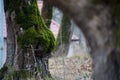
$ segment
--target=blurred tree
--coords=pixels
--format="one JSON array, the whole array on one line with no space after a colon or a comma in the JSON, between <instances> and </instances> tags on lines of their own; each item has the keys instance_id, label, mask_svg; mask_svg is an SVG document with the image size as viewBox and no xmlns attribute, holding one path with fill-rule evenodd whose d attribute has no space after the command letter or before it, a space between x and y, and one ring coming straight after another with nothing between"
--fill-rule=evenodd
<instances>
[{"instance_id":1,"label":"blurred tree","mask_svg":"<svg viewBox=\"0 0 120 80\"><path fill-rule=\"evenodd\" d=\"M120 1L118 0L46 0L48 3L53 5L57 7L62 10L65 14L69 15L69 17L73 18L73 19L79 27L83 32L91 49L90 53L93 60L93 77L92 75L93 80L118 80L120 79L119 74L120 76L120 51L119 47L120 35L119 31L120 27L119 25L120 17L119 19L120 9ZM116 24L117 21L117 26ZM117 37L117 41L116 39Z\"/></svg>"},{"instance_id":2,"label":"blurred tree","mask_svg":"<svg viewBox=\"0 0 120 80\"><path fill-rule=\"evenodd\" d=\"M71 38L72 31L71 28L71 21L69 17L64 14L62 17L60 28L57 39L56 49L58 53L58 55L62 56L66 56L68 54L69 46ZM61 53L61 51L62 51L62 52ZM59 54L59 52L60 52L60 53ZM63 53L63 54L62 55L62 53Z\"/></svg>"},{"instance_id":3,"label":"blurred tree","mask_svg":"<svg viewBox=\"0 0 120 80\"><path fill-rule=\"evenodd\" d=\"M46 1L43 1L43 4L42 15L46 25L47 25L48 29L50 26L52 17L53 7L52 5L48 5Z\"/></svg>"}]
</instances>

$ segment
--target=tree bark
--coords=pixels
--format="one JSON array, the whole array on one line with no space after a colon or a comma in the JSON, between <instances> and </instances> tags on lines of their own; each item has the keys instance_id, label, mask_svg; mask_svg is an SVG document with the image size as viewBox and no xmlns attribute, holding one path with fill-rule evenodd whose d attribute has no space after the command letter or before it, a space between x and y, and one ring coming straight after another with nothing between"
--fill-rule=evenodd
<instances>
[{"instance_id":1,"label":"tree bark","mask_svg":"<svg viewBox=\"0 0 120 80\"><path fill-rule=\"evenodd\" d=\"M57 39L57 43L56 47L57 55L60 56L67 56L68 52L71 39L72 33L71 22L70 18L63 14L60 26L60 28ZM62 52L61 53L61 51L62 51ZM63 53L63 54L62 55L62 53Z\"/></svg>"},{"instance_id":2,"label":"tree bark","mask_svg":"<svg viewBox=\"0 0 120 80\"><path fill-rule=\"evenodd\" d=\"M41 76L41 78L46 79L47 78L51 78L52 77L49 71L49 57L44 57L42 58L36 57L36 60L39 67L40 72L39 76Z\"/></svg>"},{"instance_id":3,"label":"tree bark","mask_svg":"<svg viewBox=\"0 0 120 80\"><path fill-rule=\"evenodd\" d=\"M43 5L42 14L44 20L47 27L50 28L50 26L52 18L53 6L49 5L48 5L46 1L43 1Z\"/></svg>"},{"instance_id":4,"label":"tree bark","mask_svg":"<svg viewBox=\"0 0 120 80\"><path fill-rule=\"evenodd\" d=\"M6 12L6 16L7 30L7 60L6 61L8 62L4 65L8 66L13 67L14 62L13 64L14 54L16 49L16 45L15 41L16 43L15 38L15 33L13 25L14 27L14 25L11 20L9 12ZM8 26L9 26L9 27L8 28Z\"/></svg>"},{"instance_id":5,"label":"tree bark","mask_svg":"<svg viewBox=\"0 0 120 80\"><path fill-rule=\"evenodd\" d=\"M43 53L39 53L37 54L43 55L43 56L47 54L44 54L44 53L49 51L49 56L52 48L53 50L54 45L54 39L53 35L47 27L45 26L41 16L38 10L37 3L37 1L35 0L31 0L23 1L25 0L19 1L13 0L12 2L8 0L5 0L5 9L7 21L8 40L7 47L8 45L7 51L8 49L6 64L4 67L8 68L5 70L2 78L0 78L2 80L9 80L7 79L14 80L19 80L23 79L27 80L36 75L34 75L35 71L35 68L38 67L41 68L42 71L46 71L45 73L41 73L43 74L38 76L41 77L45 78L48 71L49 73L48 69L44 69L44 66L48 67L48 57L44 62L44 58L43 61L42 58L43 57L38 56L36 58L35 54L36 56L35 50L39 48L34 47L33 52L31 47L30 46L30 45L34 46L38 46L37 45L41 47L41 46L43 47L44 45L43 43L43 46L41 42L38 41L42 40L45 40L46 42L44 43L48 43L47 40L52 43L47 44L49 45L47 46L51 46L48 50L48 51L43 50L43 48L42 48ZM27 29L31 28L31 26L33 30L36 31L37 35L36 39L35 37L34 39L33 36L29 36L25 37L25 41L27 39L27 41L25 42L22 41L22 43L19 42L20 39L23 39L23 36L27 30ZM38 57L40 58L39 60L43 62L38 64L38 65L39 66L35 66L35 59ZM29 40L33 40L35 39L36 40L31 43L26 45L25 44L30 41ZM47 38L45 39L40 39L44 37L47 36ZM44 65L43 67L39 67L42 65ZM39 49L39 52L42 50L40 49ZM31 9L31 10L29 9L30 7ZM39 74L41 72L40 70ZM39 35L40 37L37 36ZM28 40L29 37L30 39ZM1 75L1 70L0 73ZM27 18L26 16L27 14ZM30 32L32 32L31 30ZM28 33L27 35L29 35ZM49 34L49 38L48 36ZM52 39L53 41L51 41ZM38 39L39 37L39 40Z\"/></svg>"},{"instance_id":6,"label":"tree bark","mask_svg":"<svg viewBox=\"0 0 120 80\"><path fill-rule=\"evenodd\" d=\"M110 6L105 5L103 4L93 5L90 1L90 0L55 0L47 0L47 1L60 9L70 17L76 22L83 32L91 49L90 53L93 60L93 80L119 80L118 74L119 72L119 68L118 61L115 55L115 54L119 55L118 53L114 53L116 52L115 47L116 49L116 43L114 31L114 27L113 23L112 14ZM117 67L117 71L116 69Z\"/></svg>"}]
</instances>

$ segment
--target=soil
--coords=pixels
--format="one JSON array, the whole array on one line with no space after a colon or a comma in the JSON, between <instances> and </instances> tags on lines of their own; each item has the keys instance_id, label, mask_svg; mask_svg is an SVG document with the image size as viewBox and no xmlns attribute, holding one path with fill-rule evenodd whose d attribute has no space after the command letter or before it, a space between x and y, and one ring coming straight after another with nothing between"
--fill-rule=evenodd
<instances>
[{"instance_id":1,"label":"soil","mask_svg":"<svg viewBox=\"0 0 120 80\"><path fill-rule=\"evenodd\" d=\"M92 71L92 60L88 54L86 53L80 53L82 54L78 54L80 55L78 56L79 55L68 58L66 57L54 57L49 60L49 66L50 72L53 78L55 78L55 80L93 80L91 79Z\"/></svg>"}]
</instances>

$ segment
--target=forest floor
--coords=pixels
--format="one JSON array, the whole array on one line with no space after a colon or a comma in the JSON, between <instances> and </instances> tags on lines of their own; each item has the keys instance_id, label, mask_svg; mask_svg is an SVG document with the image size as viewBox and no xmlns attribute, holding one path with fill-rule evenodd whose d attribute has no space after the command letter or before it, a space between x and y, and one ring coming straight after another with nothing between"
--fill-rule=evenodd
<instances>
[{"instance_id":1,"label":"forest floor","mask_svg":"<svg viewBox=\"0 0 120 80\"><path fill-rule=\"evenodd\" d=\"M88 54L86 53L84 54L82 54L68 58L64 57L54 57L49 60L49 66L50 72L53 78L55 78L55 80L93 80L91 79L92 69L92 60Z\"/></svg>"}]
</instances>

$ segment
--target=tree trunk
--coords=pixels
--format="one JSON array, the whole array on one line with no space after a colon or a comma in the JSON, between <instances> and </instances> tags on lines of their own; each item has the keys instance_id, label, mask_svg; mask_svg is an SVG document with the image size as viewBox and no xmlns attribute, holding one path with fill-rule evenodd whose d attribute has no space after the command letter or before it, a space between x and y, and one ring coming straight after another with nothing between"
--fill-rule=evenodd
<instances>
[{"instance_id":1,"label":"tree trunk","mask_svg":"<svg viewBox=\"0 0 120 80\"><path fill-rule=\"evenodd\" d=\"M91 4L89 0L55 0L51 0L53 1L48 0L48 3L50 3L56 6L69 16L74 19L74 20L79 26L83 32L91 49L90 53L93 60L93 71L94 69L93 76L93 80L119 80L118 73L119 73L119 69L118 60L115 55L115 54L116 50L115 51L116 46L116 43L114 31L114 27L112 19L112 15L111 8L109 6L101 4L95 5ZM116 53L118 56L119 54L120 53ZM116 69L117 67L117 71Z\"/></svg>"},{"instance_id":2,"label":"tree trunk","mask_svg":"<svg viewBox=\"0 0 120 80\"><path fill-rule=\"evenodd\" d=\"M59 32L57 39L57 43L56 48L58 57L59 56L66 56L68 53L70 43L72 32L71 26L71 22L70 18L65 15L64 16L63 14L62 19ZM61 51L62 51L62 52L61 53ZM63 53L63 54L62 55L62 53Z\"/></svg>"},{"instance_id":3,"label":"tree trunk","mask_svg":"<svg viewBox=\"0 0 120 80\"><path fill-rule=\"evenodd\" d=\"M53 6L49 5L48 5L46 1L43 1L43 5L42 14L44 20L47 27L50 28L50 26L52 18Z\"/></svg>"},{"instance_id":4,"label":"tree trunk","mask_svg":"<svg viewBox=\"0 0 120 80\"><path fill-rule=\"evenodd\" d=\"M7 32L8 33L7 36L7 59L5 64L1 70L0 71L1 76L0 74L0 80L4 79L6 77L6 73L12 72L11 71L14 67L14 60L16 48L15 37L15 33L13 25L14 27L14 25L11 20L9 13L10 12L6 12L6 18L7 26L9 25L9 27L7 27Z\"/></svg>"},{"instance_id":5,"label":"tree trunk","mask_svg":"<svg viewBox=\"0 0 120 80\"><path fill-rule=\"evenodd\" d=\"M47 78L51 78L52 77L49 71L49 57L44 57L42 58L36 57L37 65L38 63L39 69L37 70L41 70L39 72L41 73L38 75L42 77L40 78L46 79Z\"/></svg>"},{"instance_id":6,"label":"tree trunk","mask_svg":"<svg viewBox=\"0 0 120 80\"><path fill-rule=\"evenodd\" d=\"M16 46L15 35L14 26L14 22L13 24L10 16L9 12L10 11L6 12L6 16L7 30L7 58L6 62L8 62L4 65L9 66L9 68L12 68L14 63L13 60L15 56L14 57L16 50Z\"/></svg>"},{"instance_id":7,"label":"tree trunk","mask_svg":"<svg viewBox=\"0 0 120 80\"><path fill-rule=\"evenodd\" d=\"M8 1L10 0L5 0L5 9L7 21L8 40L7 47L8 45L7 52L8 50L6 64L2 70L0 71L0 75L4 70L4 74L1 75L2 76L1 80L27 80L35 76L35 68L37 67L41 68L42 72L44 72L43 74L39 76L39 78L41 77L45 78L49 71L43 67L40 67L43 65L47 67L48 69L48 58L44 60L43 57L38 56L36 57L36 56L36 54L39 54L43 56L48 52L50 56L50 53L54 47L55 43L53 42L55 41L53 35L50 31L46 26L43 21L38 9L37 2L36 0L20 1L16 0ZM43 51L44 54L41 53L36 53L36 49L39 49L39 51L39 52ZM37 58L42 62L40 63L36 62L36 59ZM40 45L40 50L39 47L37 48L35 47ZM38 66L34 65L38 63ZM33 48L30 46L34 46ZM46 70L45 73L44 70L45 70ZM39 74L41 72L40 70ZM3 69L5 68L5 70ZM44 42L41 42L42 41Z\"/></svg>"}]
</instances>

